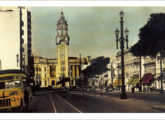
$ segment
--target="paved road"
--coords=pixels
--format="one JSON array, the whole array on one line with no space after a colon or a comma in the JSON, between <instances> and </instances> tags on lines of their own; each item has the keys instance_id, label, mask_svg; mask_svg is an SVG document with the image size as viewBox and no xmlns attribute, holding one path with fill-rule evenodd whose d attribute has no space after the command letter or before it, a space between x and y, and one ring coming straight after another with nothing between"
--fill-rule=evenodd
<instances>
[{"instance_id":1,"label":"paved road","mask_svg":"<svg viewBox=\"0 0 165 120\"><path fill-rule=\"evenodd\" d=\"M134 99L132 94L132 97L126 100L120 100L118 96L121 94L117 93L112 95L106 95L100 96L102 95L86 94L82 94L78 92L74 92L60 91L58 92L53 91L49 92L42 92L35 95L29 111L26 112L30 112L53 113L102 113L142 113L165 112L165 111L153 109L152 107L155 105L165 105L162 100L157 100L155 97L155 101L151 100L149 102L150 94L148 98L147 95L136 95ZM142 98L145 96L147 97L143 100ZM158 96L157 97L160 99Z\"/></svg>"},{"instance_id":2,"label":"paved road","mask_svg":"<svg viewBox=\"0 0 165 120\"><path fill-rule=\"evenodd\" d=\"M153 95L138 93L134 94L130 93L128 93L129 99L125 100L123 100L119 99L120 93L113 93L101 96L102 95L97 95L77 92L57 91L40 91L42 92L38 92L33 96L33 100L30 105L26 108L25 108L23 112L38 113L146 113L161 112L165 112L165 110L155 109L153 109L153 106L165 106L165 102L164 101L165 95L162 96L158 95Z\"/></svg>"},{"instance_id":3,"label":"paved road","mask_svg":"<svg viewBox=\"0 0 165 120\"><path fill-rule=\"evenodd\" d=\"M152 109L152 106L155 104L153 103L152 102L146 103L146 101L133 99L121 100L117 97L102 96L98 95L85 94L75 93L71 92L73 93L57 93L61 96L66 100L72 104L77 108L83 112L86 113L136 113L144 113L158 112L163 112L158 110ZM158 103L154 103L156 104Z\"/></svg>"},{"instance_id":4,"label":"paved road","mask_svg":"<svg viewBox=\"0 0 165 120\"><path fill-rule=\"evenodd\" d=\"M75 107L71 104L56 93L53 91L46 91L44 92L37 92L35 96L34 95L32 103L29 105L29 109L25 109L24 112L28 112L41 113L77 113L81 112L80 110ZM60 92L64 94L65 94L65 91Z\"/></svg>"},{"instance_id":5,"label":"paved road","mask_svg":"<svg viewBox=\"0 0 165 120\"><path fill-rule=\"evenodd\" d=\"M56 111L56 109L54 109L54 102L51 101L53 101L52 98L51 93L46 91L45 92L41 92L35 93L37 94L33 96L33 98L32 102L29 106L29 111L25 109L24 113L25 112L36 112L40 113L38 112L47 113L55 113Z\"/></svg>"}]
</instances>

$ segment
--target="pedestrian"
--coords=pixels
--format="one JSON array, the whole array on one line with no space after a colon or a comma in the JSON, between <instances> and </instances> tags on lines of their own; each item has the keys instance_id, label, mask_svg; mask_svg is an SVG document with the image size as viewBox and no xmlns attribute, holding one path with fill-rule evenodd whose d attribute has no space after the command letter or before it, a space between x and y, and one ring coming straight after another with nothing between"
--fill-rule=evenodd
<instances>
[{"instance_id":1,"label":"pedestrian","mask_svg":"<svg viewBox=\"0 0 165 120\"><path fill-rule=\"evenodd\" d=\"M133 94L134 93L135 87L132 87L131 89Z\"/></svg>"}]
</instances>

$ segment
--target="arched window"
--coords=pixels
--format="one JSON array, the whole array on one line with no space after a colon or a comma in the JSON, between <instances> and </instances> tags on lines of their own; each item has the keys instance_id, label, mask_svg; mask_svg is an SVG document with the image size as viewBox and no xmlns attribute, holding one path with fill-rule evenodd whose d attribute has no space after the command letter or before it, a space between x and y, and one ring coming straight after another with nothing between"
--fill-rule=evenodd
<instances>
[{"instance_id":1,"label":"arched window","mask_svg":"<svg viewBox=\"0 0 165 120\"><path fill-rule=\"evenodd\" d=\"M56 85L55 84L55 81L53 79L52 81L52 86Z\"/></svg>"},{"instance_id":2,"label":"arched window","mask_svg":"<svg viewBox=\"0 0 165 120\"><path fill-rule=\"evenodd\" d=\"M45 79L45 87L47 85L47 81Z\"/></svg>"}]
</instances>

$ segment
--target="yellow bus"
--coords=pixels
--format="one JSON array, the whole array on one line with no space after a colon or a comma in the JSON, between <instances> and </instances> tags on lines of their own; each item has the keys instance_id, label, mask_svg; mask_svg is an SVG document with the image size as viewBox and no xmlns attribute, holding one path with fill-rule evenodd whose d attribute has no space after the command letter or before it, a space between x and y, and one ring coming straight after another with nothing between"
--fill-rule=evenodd
<instances>
[{"instance_id":1,"label":"yellow bus","mask_svg":"<svg viewBox=\"0 0 165 120\"><path fill-rule=\"evenodd\" d=\"M30 87L28 86L27 77L25 73L23 71L19 70L2 70L4 71L0 71L0 110L3 110L15 108L19 108L20 111L22 111L25 106L29 104L29 103L32 99L32 91Z\"/></svg>"}]
</instances>

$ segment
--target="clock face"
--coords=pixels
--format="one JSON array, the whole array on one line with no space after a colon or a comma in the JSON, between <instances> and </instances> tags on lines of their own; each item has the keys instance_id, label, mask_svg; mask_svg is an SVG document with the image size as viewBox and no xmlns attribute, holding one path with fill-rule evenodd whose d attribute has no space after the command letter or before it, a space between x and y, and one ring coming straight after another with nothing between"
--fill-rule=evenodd
<instances>
[{"instance_id":1,"label":"clock face","mask_svg":"<svg viewBox=\"0 0 165 120\"><path fill-rule=\"evenodd\" d=\"M63 29L65 28L65 24L61 24L60 26L62 30Z\"/></svg>"}]
</instances>

